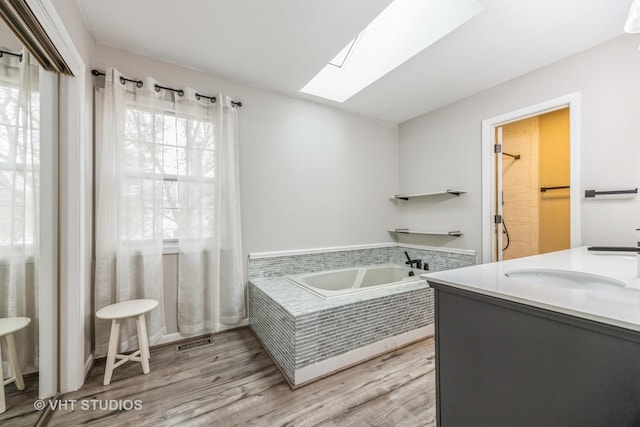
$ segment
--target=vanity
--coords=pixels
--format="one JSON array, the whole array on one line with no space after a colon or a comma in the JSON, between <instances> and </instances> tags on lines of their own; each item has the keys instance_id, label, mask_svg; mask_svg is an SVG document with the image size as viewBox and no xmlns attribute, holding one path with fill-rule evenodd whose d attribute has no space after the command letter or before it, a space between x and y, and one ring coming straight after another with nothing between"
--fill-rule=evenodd
<instances>
[{"instance_id":1,"label":"vanity","mask_svg":"<svg viewBox=\"0 0 640 427\"><path fill-rule=\"evenodd\" d=\"M637 276L636 254L590 252L584 247L530 257L422 275L435 290L437 426L627 426L640 425L640 280Z\"/></svg>"}]
</instances>

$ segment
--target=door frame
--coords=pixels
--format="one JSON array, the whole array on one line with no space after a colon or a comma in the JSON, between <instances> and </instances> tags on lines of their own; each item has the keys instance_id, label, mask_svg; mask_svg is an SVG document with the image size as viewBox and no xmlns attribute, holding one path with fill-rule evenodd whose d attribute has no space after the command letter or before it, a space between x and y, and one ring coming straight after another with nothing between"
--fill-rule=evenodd
<instances>
[{"instance_id":1,"label":"door frame","mask_svg":"<svg viewBox=\"0 0 640 427\"><path fill-rule=\"evenodd\" d=\"M46 287L40 287L40 366L46 368L47 375L40 377L39 398L54 396L58 391L64 393L76 390L83 385L85 370L85 321L91 314L90 307L85 307L85 292L90 282L91 238L90 234L91 214L90 182L87 178L91 169L91 131L86 102L86 80L89 70L51 0L25 0L31 11L69 67L74 76L58 76L58 183L58 251L57 268L57 277Z\"/></svg>"},{"instance_id":2,"label":"door frame","mask_svg":"<svg viewBox=\"0 0 640 427\"><path fill-rule=\"evenodd\" d=\"M496 169L494 159L495 129L506 124L564 108L569 107L570 145L570 238L571 248L581 246L580 204L580 91L493 117L482 121L482 136L481 140L482 162L482 262L486 263L494 261L495 246L493 217L495 213L496 196L494 191L496 183Z\"/></svg>"}]
</instances>

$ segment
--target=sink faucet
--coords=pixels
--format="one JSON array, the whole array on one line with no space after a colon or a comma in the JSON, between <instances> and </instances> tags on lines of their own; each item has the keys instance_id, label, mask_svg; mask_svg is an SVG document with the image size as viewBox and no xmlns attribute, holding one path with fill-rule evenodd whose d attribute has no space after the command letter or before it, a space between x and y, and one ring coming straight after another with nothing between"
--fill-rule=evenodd
<instances>
[{"instance_id":1,"label":"sink faucet","mask_svg":"<svg viewBox=\"0 0 640 427\"><path fill-rule=\"evenodd\" d=\"M588 251L594 251L615 252L626 252L635 253L637 258L636 262L637 266L636 271L636 276L640 278L640 241L638 241L637 246L633 247L628 247L606 246L594 246L588 247ZM636 231L640 231L640 229L636 229Z\"/></svg>"}]
</instances>

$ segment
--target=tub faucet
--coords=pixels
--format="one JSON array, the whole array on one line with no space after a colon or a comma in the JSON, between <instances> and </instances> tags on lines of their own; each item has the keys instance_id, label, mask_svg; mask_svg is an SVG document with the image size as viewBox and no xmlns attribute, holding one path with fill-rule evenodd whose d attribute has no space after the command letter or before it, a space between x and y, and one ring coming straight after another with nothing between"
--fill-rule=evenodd
<instances>
[{"instance_id":1,"label":"tub faucet","mask_svg":"<svg viewBox=\"0 0 640 427\"><path fill-rule=\"evenodd\" d=\"M416 259L412 260L408 254L407 251L404 251L404 253L408 261L406 262L404 263L409 266L412 267L414 266L415 263L415 268L420 269L422 269L422 262L420 259Z\"/></svg>"}]
</instances>

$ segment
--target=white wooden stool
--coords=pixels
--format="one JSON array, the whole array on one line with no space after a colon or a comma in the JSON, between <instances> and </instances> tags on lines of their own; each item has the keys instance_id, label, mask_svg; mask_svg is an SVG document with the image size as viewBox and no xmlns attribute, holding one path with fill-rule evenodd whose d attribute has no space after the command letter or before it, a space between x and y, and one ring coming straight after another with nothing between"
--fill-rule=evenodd
<instances>
[{"instance_id":1,"label":"white wooden stool","mask_svg":"<svg viewBox=\"0 0 640 427\"><path fill-rule=\"evenodd\" d=\"M141 362L144 374L148 374L150 370L149 365L149 349L145 318L145 314L157 307L158 301L151 299L137 299L116 303L102 308L96 312L96 316L100 319L112 320L109 344L106 364L103 385L109 385L111 380L112 374L114 369L129 361L136 361ZM122 319L136 317L136 323L139 346L139 349L129 355L119 354L117 352L119 344L120 324ZM120 359L117 363L116 364L116 359Z\"/></svg>"},{"instance_id":2,"label":"white wooden stool","mask_svg":"<svg viewBox=\"0 0 640 427\"><path fill-rule=\"evenodd\" d=\"M4 390L4 386L14 381L18 390L24 390L25 388L21 370L17 356L13 334L29 325L32 319L25 317L10 317L8 318L0 318L0 337L5 338L8 359L12 374L12 377L3 381L2 387L0 387L0 413L6 412L6 407ZM0 351L0 377L2 370L2 357Z\"/></svg>"}]
</instances>

